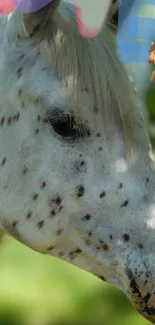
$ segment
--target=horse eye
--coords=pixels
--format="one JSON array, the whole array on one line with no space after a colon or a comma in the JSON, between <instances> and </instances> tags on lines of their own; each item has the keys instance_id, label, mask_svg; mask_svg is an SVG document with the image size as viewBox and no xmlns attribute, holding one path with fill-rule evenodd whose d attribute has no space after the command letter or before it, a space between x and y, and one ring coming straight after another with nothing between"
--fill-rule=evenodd
<instances>
[{"instance_id":1,"label":"horse eye","mask_svg":"<svg viewBox=\"0 0 155 325\"><path fill-rule=\"evenodd\" d=\"M77 138L82 136L83 134L81 125L76 123L74 117L71 115L67 114L63 114L63 115L52 117L54 118L48 118L47 121L53 128L55 132L63 137L69 138Z\"/></svg>"}]
</instances>

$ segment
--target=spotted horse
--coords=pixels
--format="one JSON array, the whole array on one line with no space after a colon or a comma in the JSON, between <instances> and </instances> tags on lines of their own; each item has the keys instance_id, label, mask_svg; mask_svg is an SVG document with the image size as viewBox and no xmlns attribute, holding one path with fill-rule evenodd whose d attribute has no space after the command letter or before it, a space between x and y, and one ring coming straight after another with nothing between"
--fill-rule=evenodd
<instances>
[{"instance_id":1,"label":"spotted horse","mask_svg":"<svg viewBox=\"0 0 155 325\"><path fill-rule=\"evenodd\" d=\"M77 29L73 6L62 1L55 0L36 13L24 14L14 11L6 23L0 47L0 229L37 252L58 257L83 269L116 286L126 294L138 312L154 324L155 322L155 165L147 131L147 115L144 107L134 90L125 68L117 57L116 46L116 33L109 13L99 35L92 39L83 39ZM110 12L115 4L107 0Z\"/></svg>"}]
</instances>

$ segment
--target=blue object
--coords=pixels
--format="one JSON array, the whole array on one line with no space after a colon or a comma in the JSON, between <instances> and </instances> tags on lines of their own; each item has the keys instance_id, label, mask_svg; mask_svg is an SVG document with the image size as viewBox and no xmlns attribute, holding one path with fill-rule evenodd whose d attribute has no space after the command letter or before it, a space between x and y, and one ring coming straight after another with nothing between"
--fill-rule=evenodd
<instances>
[{"instance_id":1,"label":"blue object","mask_svg":"<svg viewBox=\"0 0 155 325\"><path fill-rule=\"evenodd\" d=\"M150 35L150 31L155 30L155 19L140 17L138 17L138 13L141 5L145 3L146 4L150 4L155 5L155 0L135 0L133 3L132 13L127 18L125 26L121 30L124 20L125 15L126 17L127 6L129 3L125 0L121 0L120 2L118 18L118 22L117 45L117 52L119 59L123 62L128 64L131 63L141 63L148 62L148 53L150 46L151 41L149 39ZM136 39L143 39L143 42L137 42Z\"/></svg>"},{"instance_id":2,"label":"blue object","mask_svg":"<svg viewBox=\"0 0 155 325\"><path fill-rule=\"evenodd\" d=\"M23 13L29 13L36 12L40 9L44 7L49 4L49 3L53 1L54 0L15 0L16 6L19 11Z\"/></svg>"}]
</instances>

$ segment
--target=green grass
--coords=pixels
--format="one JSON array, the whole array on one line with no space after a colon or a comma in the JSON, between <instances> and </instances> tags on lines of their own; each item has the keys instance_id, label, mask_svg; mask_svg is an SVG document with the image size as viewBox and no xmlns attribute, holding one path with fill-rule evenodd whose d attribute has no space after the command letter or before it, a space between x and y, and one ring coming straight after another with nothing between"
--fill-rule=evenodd
<instances>
[{"instance_id":1,"label":"green grass","mask_svg":"<svg viewBox=\"0 0 155 325\"><path fill-rule=\"evenodd\" d=\"M133 309L125 295L110 285L104 283L90 274L57 259L53 257L39 254L10 238L6 237L0 252L0 325L95 325L107 324L122 325L146 325L151 324L145 320Z\"/></svg>"}]
</instances>

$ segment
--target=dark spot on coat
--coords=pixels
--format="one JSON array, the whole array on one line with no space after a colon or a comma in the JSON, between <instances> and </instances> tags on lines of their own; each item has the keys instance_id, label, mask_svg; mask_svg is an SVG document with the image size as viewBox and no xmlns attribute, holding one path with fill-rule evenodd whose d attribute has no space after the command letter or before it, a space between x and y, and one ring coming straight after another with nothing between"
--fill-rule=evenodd
<instances>
[{"instance_id":1,"label":"dark spot on coat","mask_svg":"<svg viewBox=\"0 0 155 325\"><path fill-rule=\"evenodd\" d=\"M83 251L79 248L76 248L74 252L77 254L79 254Z\"/></svg>"},{"instance_id":2,"label":"dark spot on coat","mask_svg":"<svg viewBox=\"0 0 155 325\"><path fill-rule=\"evenodd\" d=\"M20 60L24 59L25 55L23 54L19 57L19 61Z\"/></svg>"},{"instance_id":3,"label":"dark spot on coat","mask_svg":"<svg viewBox=\"0 0 155 325\"><path fill-rule=\"evenodd\" d=\"M16 116L16 121L18 121L20 117L20 112L18 112Z\"/></svg>"},{"instance_id":4,"label":"dark spot on coat","mask_svg":"<svg viewBox=\"0 0 155 325\"><path fill-rule=\"evenodd\" d=\"M62 200L63 199L59 196L55 197L57 198L52 199L52 203L53 202L58 206L61 204Z\"/></svg>"},{"instance_id":5,"label":"dark spot on coat","mask_svg":"<svg viewBox=\"0 0 155 325\"><path fill-rule=\"evenodd\" d=\"M53 208L50 212L50 216L53 217L56 215L56 212Z\"/></svg>"},{"instance_id":6,"label":"dark spot on coat","mask_svg":"<svg viewBox=\"0 0 155 325\"><path fill-rule=\"evenodd\" d=\"M105 242L102 247L105 251L108 251L109 249L109 247Z\"/></svg>"},{"instance_id":7,"label":"dark spot on coat","mask_svg":"<svg viewBox=\"0 0 155 325\"><path fill-rule=\"evenodd\" d=\"M27 166L26 168L25 166L22 171L22 174L25 175L26 175L26 174L28 170Z\"/></svg>"},{"instance_id":8,"label":"dark spot on coat","mask_svg":"<svg viewBox=\"0 0 155 325\"><path fill-rule=\"evenodd\" d=\"M133 278L133 274L130 268L127 267L125 270L127 275L130 280Z\"/></svg>"},{"instance_id":9,"label":"dark spot on coat","mask_svg":"<svg viewBox=\"0 0 155 325\"><path fill-rule=\"evenodd\" d=\"M106 196L106 192L104 191L103 190L100 194L100 198L102 198Z\"/></svg>"},{"instance_id":10,"label":"dark spot on coat","mask_svg":"<svg viewBox=\"0 0 155 325\"><path fill-rule=\"evenodd\" d=\"M45 188L47 184L46 184L45 180L43 183L42 181L41 188L41 189Z\"/></svg>"},{"instance_id":11,"label":"dark spot on coat","mask_svg":"<svg viewBox=\"0 0 155 325\"><path fill-rule=\"evenodd\" d=\"M37 117L38 121L42 120L41 119L41 116L39 114Z\"/></svg>"},{"instance_id":12,"label":"dark spot on coat","mask_svg":"<svg viewBox=\"0 0 155 325\"><path fill-rule=\"evenodd\" d=\"M7 125L10 125L12 121L11 115L7 120Z\"/></svg>"},{"instance_id":13,"label":"dark spot on coat","mask_svg":"<svg viewBox=\"0 0 155 325\"><path fill-rule=\"evenodd\" d=\"M64 229L58 229L58 231L56 233L57 237L58 236L62 234Z\"/></svg>"},{"instance_id":14,"label":"dark spot on coat","mask_svg":"<svg viewBox=\"0 0 155 325\"><path fill-rule=\"evenodd\" d=\"M149 184L150 180L147 176L146 181L147 184L148 182Z\"/></svg>"},{"instance_id":15,"label":"dark spot on coat","mask_svg":"<svg viewBox=\"0 0 155 325\"><path fill-rule=\"evenodd\" d=\"M86 169L83 168L85 165L86 164L84 160L81 161L80 159L78 162L77 160L74 164L74 168L75 168L77 172L82 172Z\"/></svg>"},{"instance_id":16,"label":"dark spot on coat","mask_svg":"<svg viewBox=\"0 0 155 325\"><path fill-rule=\"evenodd\" d=\"M82 216L82 220L83 220L87 221L91 219L91 215L90 214L86 214L83 218Z\"/></svg>"},{"instance_id":17,"label":"dark spot on coat","mask_svg":"<svg viewBox=\"0 0 155 325\"><path fill-rule=\"evenodd\" d=\"M101 275L97 277L99 278L99 279L105 282L106 282L106 278L105 280L104 276Z\"/></svg>"},{"instance_id":18,"label":"dark spot on coat","mask_svg":"<svg viewBox=\"0 0 155 325\"><path fill-rule=\"evenodd\" d=\"M37 223L37 226L40 230L44 225L44 221L43 220Z\"/></svg>"},{"instance_id":19,"label":"dark spot on coat","mask_svg":"<svg viewBox=\"0 0 155 325\"><path fill-rule=\"evenodd\" d=\"M139 123L136 124L142 129L144 127Z\"/></svg>"},{"instance_id":20,"label":"dark spot on coat","mask_svg":"<svg viewBox=\"0 0 155 325\"><path fill-rule=\"evenodd\" d=\"M149 197L146 195L144 195L143 198L144 202L148 202L149 201Z\"/></svg>"},{"instance_id":21,"label":"dark spot on coat","mask_svg":"<svg viewBox=\"0 0 155 325\"><path fill-rule=\"evenodd\" d=\"M97 148L99 149L97 150L102 151L103 149L103 147L101 146Z\"/></svg>"},{"instance_id":22,"label":"dark spot on coat","mask_svg":"<svg viewBox=\"0 0 155 325\"><path fill-rule=\"evenodd\" d=\"M17 77L20 78L21 77L23 72L23 68L18 68L17 73Z\"/></svg>"},{"instance_id":23,"label":"dark spot on coat","mask_svg":"<svg viewBox=\"0 0 155 325\"><path fill-rule=\"evenodd\" d=\"M113 238L112 234L109 235L110 240L114 239Z\"/></svg>"},{"instance_id":24,"label":"dark spot on coat","mask_svg":"<svg viewBox=\"0 0 155 325\"><path fill-rule=\"evenodd\" d=\"M124 241L129 241L130 240L130 236L126 233L123 235Z\"/></svg>"},{"instance_id":25,"label":"dark spot on coat","mask_svg":"<svg viewBox=\"0 0 155 325\"><path fill-rule=\"evenodd\" d=\"M101 133L99 132L95 134L97 135L95 136L100 137L101 135Z\"/></svg>"},{"instance_id":26,"label":"dark spot on coat","mask_svg":"<svg viewBox=\"0 0 155 325\"><path fill-rule=\"evenodd\" d=\"M59 212L63 209L63 205L62 204L59 208Z\"/></svg>"},{"instance_id":27,"label":"dark spot on coat","mask_svg":"<svg viewBox=\"0 0 155 325\"><path fill-rule=\"evenodd\" d=\"M26 216L26 219L29 220L32 216L32 212L28 212Z\"/></svg>"},{"instance_id":28,"label":"dark spot on coat","mask_svg":"<svg viewBox=\"0 0 155 325\"><path fill-rule=\"evenodd\" d=\"M75 249L69 253L69 257L72 259L76 257L76 255L81 253L83 251L79 248L77 248Z\"/></svg>"},{"instance_id":29,"label":"dark spot on coat","mask_svg":"<svg viewBox=\"0 0 155 325\"><path fill-rule=\"evenodd\" d=\"M149 301L149 300L151 296L152 295L148 292L144 297L144 300L147 305Z\"/></svg>"},{"instance_id":30,"label":"dark spot on coat","mask_svg":"<svg viewBox=\"0 0 155 325\"><path fill-rule=\"evenodd\" d=\"M0 122L0 126L4 126L3 125L5 121L5 117L2 117Z\"/></svg>"},{"instance_id":31,"label":"dark spot on coat","mask_svg":"<svg viewBox=\"0 0 155 325\"><path fill-rule=\"evenodd\" d=\"M88 92L88 88L86 87L81 90L87 92Z\"/></svg>"},{"instance_id":32,"label":"dark spot on coat","mask_svg":"<svg viewBox=\"0 0 155 325\"><path fill-rule=\"evenodd\" d=\"M6 158L5 156L2 160L1 165L4 166L6 162Z\"/></svg>"},{"instance_id":33,"label":"dark spot on coat","mask_svg":"<svg viewBox=\"0 0 155 325\"><path fill-rule=\"evenodd\" d=\"M33 201L37 200L39 195L36 193L34 195L33 193L32 199Z\"/></svg>"},{"instance_id":34,"label":"dark spot on coat","mask_svg":"<svg viewBox=\"0 0 155 325\"><path fill-rule=\"evenodd\" d=\"M137 294L137 297L140 298L141 298L141 294L139 290L139 287L136 282L134 278L132 278L130 282L130 287L133 293L133 294Z\"/></svg>"},{"instance_id":35,"label":"dark spot on coat","mask_svg":"<svg viewBox=\"0 0 155 325\"><path fill-rule=\"evenodd\" d=\"M18 222L17 220L16 220L12 222L12 226L15 227L17 226Z\"/></svg>"},{"instance_id":36,"label":"dark spot on coat","mask_svg":"<svg viewBox=\"0 0 155 325\"><path fill-rule=\"evenodd\" d=\"M62 257L66 254L63 252L58 252L58 256L61 257Z\"/></svg>"},{"instance_id":37,"label":"dark spot on coat","mask_svg":"<svg viewBox=\"0 0 155 325\"><path fill-rule=\"evenodd\" d=\"M91 131L90 130L86 130L86 134L89 138L91 135Z\"/></svg>"},{"instance_id":38,"label":"dark spot on coat","mask_svg":"<svg viewBox=\"0 0 155 325\"><path fill-rule=\"evenodd\" d=\"M39 129L38 127L35 131L36 135L37 134L39 133Z\"/></svg>"},{"instance_id":39,"label":"dark spot on coat","mask_svg":"<svg viewBox=\"0 0 155 325\"><path fill-rule=\"evenodd\" d=\"M48 251L53 251L51 250L55 249L56 245L52 245L48 247L47 250Z\"/></svg>"},{"instance_id":40,"label":"dark spot on coat","mask_svg":"<svg viewBox=\"0 0 155 325\"><path fill-rule=\"evenodd\" d=\"M9 223L5 220L3 220L3 224L5 231L11 235L16 239L22 243L26 245L27 244L27 240L24 239L23 235L21 235L17 227L16 227L18 223L18 221L16 220L10 224L11 223Z\"/></svg>"},{"instance_id":41,"label":"dark spot on coat","mask_svg":"<svg viewBox=\"0 0 155 325\"><path fill-rule=\"evenodd\" d=\"M122 207L120 208L125 207L128 205L129 201L127 200L125 200L121 206Z\"/></svg>"},{"instance_id":42,"label":"dark spot on coat","mask_svg":"<svg viewBox=\"0 0 155 325\"><path fill-rule=\"evenodd\" d=\"M20 116L20 112L18 112L16 116L16 121L18 121Z\"/></svg>"},{"instance_id":43,"label":"dark spot on coat","mask_svg":"<svg viewBox=\"0 0 155 325\"><path fill-rule=\"evenodd\" d=\"M50 68L48 66L44 66L42 69L42 71L46 71Z\"/></svg>"},{"instance_id":44,"label":"dark spot on coat","mask_svg":"<svg viewBox=\"0 0 155 325\"><path fill-rule=\"evenodd\" d=\"M98 107L96 106L94 106L94 112L97 113L98 113Z\"/></svg>"},{"instance_id":45,"label":"dark spot on coat","mask_svg":"<svg viewBox=\"0 0 155 325\"><path fill-rule=\"evenodd\" d=\"M141 250L142 249L144 248L143 244L139 243L141 244L138 244L138 246Z\"/></svg>"},{"instance_id":46,"label":"dark spot on coat","mask_svg":"<svg viewBox=\"0 0 155 325\"><path fill-rule=\"evenodd\" d=\"M77 197L79 197L79 198L83 196L85 192L85 189L83 185L78 185L80 186L77 186L76 190L77 188Z\"/></svg>"},{"instance_id":47,"label":"dark spot on coat","mask_svg":"<svg viewBox=\"0 0 155 325\"><path fill-rule=\"evenodd\" d=\"M21 96L23 92L24 91L20 88L18 91L18 96L21 97Z\"/></svg>"},{"instance_id":48,"label":"dark spot on coat","mask_svg":"<svg viewBox=\"0 0 155 325\"><path fill-rule=\"evenodd\" d=\"M123 183L120 183L119 186L120 189L123 188Z\"/></svg>"}]
</instances>

